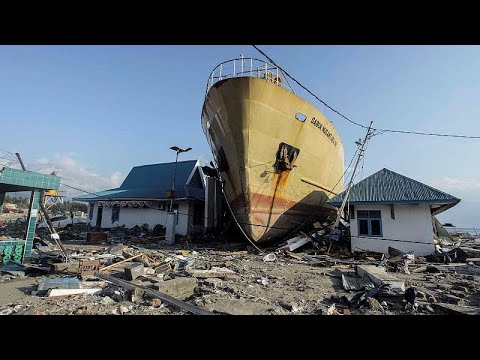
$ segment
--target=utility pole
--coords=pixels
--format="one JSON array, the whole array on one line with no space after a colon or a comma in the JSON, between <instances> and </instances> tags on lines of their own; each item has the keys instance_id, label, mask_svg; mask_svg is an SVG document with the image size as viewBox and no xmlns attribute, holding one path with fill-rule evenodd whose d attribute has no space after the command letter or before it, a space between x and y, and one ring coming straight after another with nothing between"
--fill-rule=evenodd
<instances>
[{"instance_id":1,"label":"utility pole","mask_svg":"<svg viewBox=\"0 0 480 360\"><path fill-rule=\"evenodd\" d=\"M370 134L371 127L373 123L373 121L372 121L369 126L367 133L363 141L361 141L357 142L357 143L360 148L360 149L356 163L353 171L351 177L350 181L347 187L346 193L341 206L338 211L337 217L334 226L335 229L337 229L339 224L340 218L341 215L344 209L349 196L350 191L353 185L353 183L355 176L356 171L359 164L364 154L364 149L367 141Z\"/></svg>"},{"instance_id":2,"label":"utility pole","mask_svg":"<svg viewBox=\"0 0 480 360\"><path fill-rule=\"evenodd\" d=\"M345 194L341 207L338 210L336 220L332 229L330 233L330 245L327 253L329 252L332 245L332 240L336 242L339 238L340 232L338 229L339 224L341 215L343 212L349 196L350 191L353 185L353 183L358 166L361 160L364 155L365 146L369 138L372 125L374 121L371 121L364 139L363 141L360 140L356 142L359 148L359 153L348 185Z\"/></svg>"}]
</instances>

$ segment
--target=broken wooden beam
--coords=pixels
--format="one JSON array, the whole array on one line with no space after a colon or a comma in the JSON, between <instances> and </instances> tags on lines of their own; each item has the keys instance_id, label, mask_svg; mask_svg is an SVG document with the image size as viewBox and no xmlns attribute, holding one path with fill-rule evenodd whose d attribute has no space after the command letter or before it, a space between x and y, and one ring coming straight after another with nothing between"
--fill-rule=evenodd
<instances>
[{"instance_id":1,"label":"broken wooden beam","mask_svg":"<svg viewBox=\"0 0 480 360\"><path fill-rule=\"evenodd\" d=\"M130 261L143 255L145 254L141 253L121 261L110 265L100 269L100 271L103 271L108 270L116 266Z\"/></svg>"},{"instance_id":2,"label":"broken wooden beam","mask_svg":"<svg viewBox=\"0 0 480 360\"><path fill-rule=\"evenodd\" d=\"M87 294L91 295L98 294L102 292L102 288L87 288L83 289L50 289L48 293L48 297L50 298L55 297L64 297L74 295L80 295Z\"/></svg>"},{"instance_id":3,"label":"broken wooden beam","mask_svg":"<svg viewBox=\"0 0 480 360\"><path fill-rule=\"evenodd\" d=\"M118 286L120 286L127 290L132 290L136 288L144 289L145 293L154 298L157 298L167 303L182 309L198 315L214 315L210 311L200 308L177 299L171 296L159 292L150 288L139 285L134 284L130 282L126 281L104 274L99 273L95 273L95 276L99 278L107 281Z\"/></svg>"}]
</instances>

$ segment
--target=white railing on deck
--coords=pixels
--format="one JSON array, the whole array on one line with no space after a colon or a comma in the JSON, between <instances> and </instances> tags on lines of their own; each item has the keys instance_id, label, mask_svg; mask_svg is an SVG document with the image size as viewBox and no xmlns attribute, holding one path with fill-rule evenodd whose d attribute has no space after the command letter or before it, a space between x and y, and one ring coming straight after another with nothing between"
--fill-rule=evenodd
<instances>
[{"instance_id":1,"label":"white railing on deck","mask_svg":"<svg viewBox=\"0 0 480 360\"><path fill-rule=\"evenodd\" d=\"M272 82L293 92L293 90L286 81L285 77L280 69L276 66L262 60L251 58L241 58L229 60L219 64L210 74L207 84L206 93L208 93L209 89L216 83L222 80L239 77L253 77L262 78Z\"/></svg>"}]
</instances>

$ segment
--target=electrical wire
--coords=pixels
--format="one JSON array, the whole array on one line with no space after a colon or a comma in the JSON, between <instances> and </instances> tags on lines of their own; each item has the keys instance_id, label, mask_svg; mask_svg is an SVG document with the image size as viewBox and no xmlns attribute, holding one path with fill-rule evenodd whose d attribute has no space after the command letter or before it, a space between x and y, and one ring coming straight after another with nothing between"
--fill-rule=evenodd
<instances>
[{"instance_id":1,"label":"electrical wire","mask_svg":"<svg viewBox=\"0 0 480 360\"><path fill-rule=\"evenodd\" d=\"M263 51L255 45L251 45L274 65L280 69L284 73L292 80L296 83L303 89L333 112L337 114L344 119L353 124L359 127L366 129L369 127L357 122L351 119L335 109L311 91L305 86L288 73L286 70L281 67ZM403 134L418 135L426 136L449 137L455 138L476 139L480 139L480 136L476 136L453 134L448 134L429 132L412 131L404 130L387 129L379 128L371 128L376 131L380 132L374 135L380 135L386 132Z\"/></svg>"}]
</instances>

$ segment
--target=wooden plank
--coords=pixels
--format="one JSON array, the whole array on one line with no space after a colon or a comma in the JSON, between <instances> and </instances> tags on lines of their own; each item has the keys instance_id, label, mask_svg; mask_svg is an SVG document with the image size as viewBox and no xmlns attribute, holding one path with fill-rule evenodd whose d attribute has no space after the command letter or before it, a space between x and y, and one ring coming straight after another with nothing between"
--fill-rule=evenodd
<instances>
[{"instance_id":1,"label":"wooden plank","mask_svg":"<svg viewBox=\"0 0 480 360\"><path fill-rule=\"evenodd\" d=\"M145 254L141 253L139 254L138 254L129 258L113 264L105 267L99 270L102 271L108 270L121 264L124 263L128 262Z\"/></svg>"},{"instance_id":2,"label":"wooden plank","mask_svg":"<svg viewBox=\"0 0 480 360\"><path fill-rule=\"evenodd\" d=\"M287 251L285 251L286 254L291 257L298 260L304 261L304 260L303 256L298 255L294 253Z\"/></svg>"},{"instance_id":3,"label":"wooden plank","mask_svg":"<svg viewBox=\"0 0 480 360\"><path fill-rule=\"evenodd\" d=\"M102 289L103 288L87 288L85 289L50 289L48 295L49 298L56 297L63 297L72 295L91 294L89 295L97 294L101 293Z\"/></svg>"}]
</instances>

